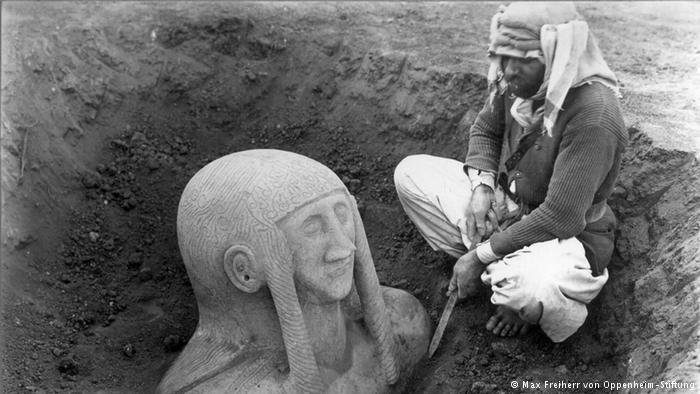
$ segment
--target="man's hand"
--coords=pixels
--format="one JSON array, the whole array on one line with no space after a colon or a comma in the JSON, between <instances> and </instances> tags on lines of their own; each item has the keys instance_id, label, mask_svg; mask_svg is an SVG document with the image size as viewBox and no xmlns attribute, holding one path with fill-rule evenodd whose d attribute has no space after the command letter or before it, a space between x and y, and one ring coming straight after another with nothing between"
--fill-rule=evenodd
<instances>
[{"instance_id":1,"label":"man's hand","mask_svg":"<svg viewBox=\"0 0 700 394\"><path fill-rule=\"evenodd\" d=\"M454 290L458 291L458 298L464 298L476 294L479 287L480 276L484 269L484 265L480 262L474 249L458 259L453 269L453 274L448 289L448 297Z\"/></svg>"},{"instance_id":2,"label":"man's hand","mask_svg":"<svg viewBox=\"0 0 700 394\"><path fill-rule=\"evenodd\" d=\"M490 236L494 229L494 227L488 219L488 213L495 201L495 193L489 186L481 185L476 188L472 193L471 200L466 213L467 237L473 242L477 242L486 237Z\"/></svg>"}]
</instances>

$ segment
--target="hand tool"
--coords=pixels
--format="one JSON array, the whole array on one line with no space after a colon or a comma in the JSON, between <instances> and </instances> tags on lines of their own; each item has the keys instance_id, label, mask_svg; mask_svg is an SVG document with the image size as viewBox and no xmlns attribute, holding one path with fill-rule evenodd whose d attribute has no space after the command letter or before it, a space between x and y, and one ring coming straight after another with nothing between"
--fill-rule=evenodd
<instances>
[{"instance_id":1,"label":"hand tool","mask_svg":"<svg viewBox=\"0 0 700 394\"><path fill-rule=\"evenodd\" d=\"M455 289L450 295L439 322L432 339L429 348L429 358L431 358L435 352L443 335L444 331L449 320L457 300L458 291Z\"/></svg>"}]
</instances>

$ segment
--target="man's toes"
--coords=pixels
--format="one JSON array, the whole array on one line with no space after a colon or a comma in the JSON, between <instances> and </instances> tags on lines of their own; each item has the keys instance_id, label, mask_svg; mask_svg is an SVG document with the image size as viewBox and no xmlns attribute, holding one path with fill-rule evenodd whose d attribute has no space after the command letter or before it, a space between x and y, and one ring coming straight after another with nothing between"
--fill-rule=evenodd
<instances>
[{"instance_id":1,"label":"man's toes","mask_svg":"<svg viewBox=\"0 0 700 394\"><path fill-rule=\"evenodd\" d=\"M514 328L514 325L509 323L507 323L505 328L506 329L502 330L501 335L503 337L507 337L511 336L511 332Z\"/></svg>"},{"instance_id":2,"label":"man's toes","mask_svg":"<svg viewBox=\"0 0 700 394\"><path fill-rule=\"evenodd\" d=\"M512 337L517 335L521 328L519 324L513 324L510 331L509 330L508 336Z\"/></svg>"},{"instance_id":3,"label":"man's toes","mask_svg":"<svg viewBox=\"0 0 700 394\"><path fill-rule=\"evenodd\" d=\"M496 335L501 335L502 330L505 328L506 324L502 319L501 319L493 330L493 333Z\"/></svg>"},{"instance_id":4,"label":"man's toes","mask_svg":"<svg viewBox=\"0 0 700 394\"><path fill-rule=\"evenodd\" d=\"M499 318L494 315L495 316L491 316L487 322L486 327L487 330L491 331L495 328L497 324L500 320L500 318Z\"/></svg>"},{"instance_id":5,"label":"man's toes","mask_svg":"<svg viewBox=\"0 0 700 394\"><path fill-rule=\"evenodd\" d=\"M501 331L500 335L503 337L510 336L510 333L512 329L512 325L507 323L508 324L505 324L503 329Z\"/></svg>"},{"instance_id":6,"label":"man's toes","mask_svg":"<svg viewBox=\"0 0 700 394\"><path fill-rule=\"evenodd\" d=\"M523 324L517 324L519 325L514 325L510 333L510 336L514 336L522 334L522 332L523 328L527 325Z\"/></svg>"},{"instance_id":7,"label":"man's toes","mask_svg":"<svg viewBox=\"0 0 700 394\"><path fill-rule=\"evenodd\" d=\"M495 322L490 329L494 334L498 334L500 331L503 325L503 322L499 319L497 318Z\"/></svg>"},{"instance_id":8,"label":"man's toes","mask_svg":"<svg viewBox=\"0 0 700 394\"><path fill-rule=\"evenodd\" d=\"M494 314L488 319L486 326L487 330L498 336L505 337L511 337L524 334L528 332L530 325L518 317L517 315L509 314L510 311L502 307L499 307Z\"/></svg>"},{"instance_id":9,"label":"man's toes","mask_svg":"<svg viewBox=\"0 0 700 394\"><path fill-rule=\"evenodd\" d=\"M523 324L518 333L519 335L523 335L527 333L528 332L530 328L530 324Z\"/></svg>"}]
</instances>

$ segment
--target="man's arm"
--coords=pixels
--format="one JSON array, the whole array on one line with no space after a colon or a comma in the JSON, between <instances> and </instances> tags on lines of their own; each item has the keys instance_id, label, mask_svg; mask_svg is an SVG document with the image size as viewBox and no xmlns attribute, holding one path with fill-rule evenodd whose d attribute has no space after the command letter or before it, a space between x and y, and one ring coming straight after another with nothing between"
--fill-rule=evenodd
<instances>
[{"instance_id":1,"label":"man's arm","mask_svg":"<svg viewBox=\"0 0 700 394\"><path fill-rule=\"evenodd\" d=\"M614 164L614 158L620 142L613 132L603 127L605 120L599 115L585 117L586 122L578 122L574 118L565 130L560 146L560 151L555 162L545 201L522 220L514 224L504 231L493 235L490 240L490 246L496 255L506 255L531 244L557 238L564 239L581 234L586 224L585 213L591 206L596 192Z\"/></svg>"},{"instance_id":2,"label":"man's arm","mask_svg":"<svg viewBox=\"0 0 700 394\"><path fill-rule=\"evenodd\" d=\"M503 110L504 104L503 96L496 96L493 108L487 100L470 130L469 147L464 166L464 170L469 177L472 187L471 199L465 215L466 223L466 236L473 242L479 241L485 236L489 236L493 230L487 219L487 214L495 200L496 176L504 132L505 119Z\"/></svg>"},{"instance_id":3,"label":"man's arm","mask_svg":"<svg viewBox=\"0 0 700 394\"><path fill-rule=\"evenodd\" d=\"M465 172L470 168L494 173L498 173L498 164L500 157L502 142L505 127L504 96L497 96L494 100L493 109L487 100L470 129L468 152L465 161Z\"/></svg>"}]
</instances>

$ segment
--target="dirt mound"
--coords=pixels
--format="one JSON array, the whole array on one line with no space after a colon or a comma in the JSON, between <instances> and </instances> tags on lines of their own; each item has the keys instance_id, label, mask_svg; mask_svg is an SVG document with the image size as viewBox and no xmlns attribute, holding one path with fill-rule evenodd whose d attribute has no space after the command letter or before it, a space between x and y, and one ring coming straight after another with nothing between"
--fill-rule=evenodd
<instances>
[{"instance_id":1,"label":"dirt mound","mask_svg":"<svg viewBox=\"0 0 700 394\"><path fill-rule=\"evenodd\" d=\"M230 152L254 148L278 148L302 153L331 167L357 196L381 283L410 291L422 301L435 321L445 303L444 290L454 261L429 249L401 210L392 183L393 167L409 153L429 153L461 159L466 151L466 131L485 99L483 47L492 5L474 4L316 4L130 3L90 4L3 3L2 64L2 372L3 392L150 392L194 330L197 317L195 301L176 245L175 218L179 196L189 178L207 162ZM700 187L697 154L660 146L642 129L631 128L631 142L611 204L620 220L616 253L610 267L611 280L592 307L588 323L564 344L554 344L536 331L521 339L497 339L482 328L491 311L485 293L457 308L435 359L421 363L411 381L415 392L506 392L512 380L593 382L637 380L690 382L697 378ZM587 10L598 24L604 24L593 7ZM633 90L624 105L635 106Z\"/></svg>"}]
</instances>

